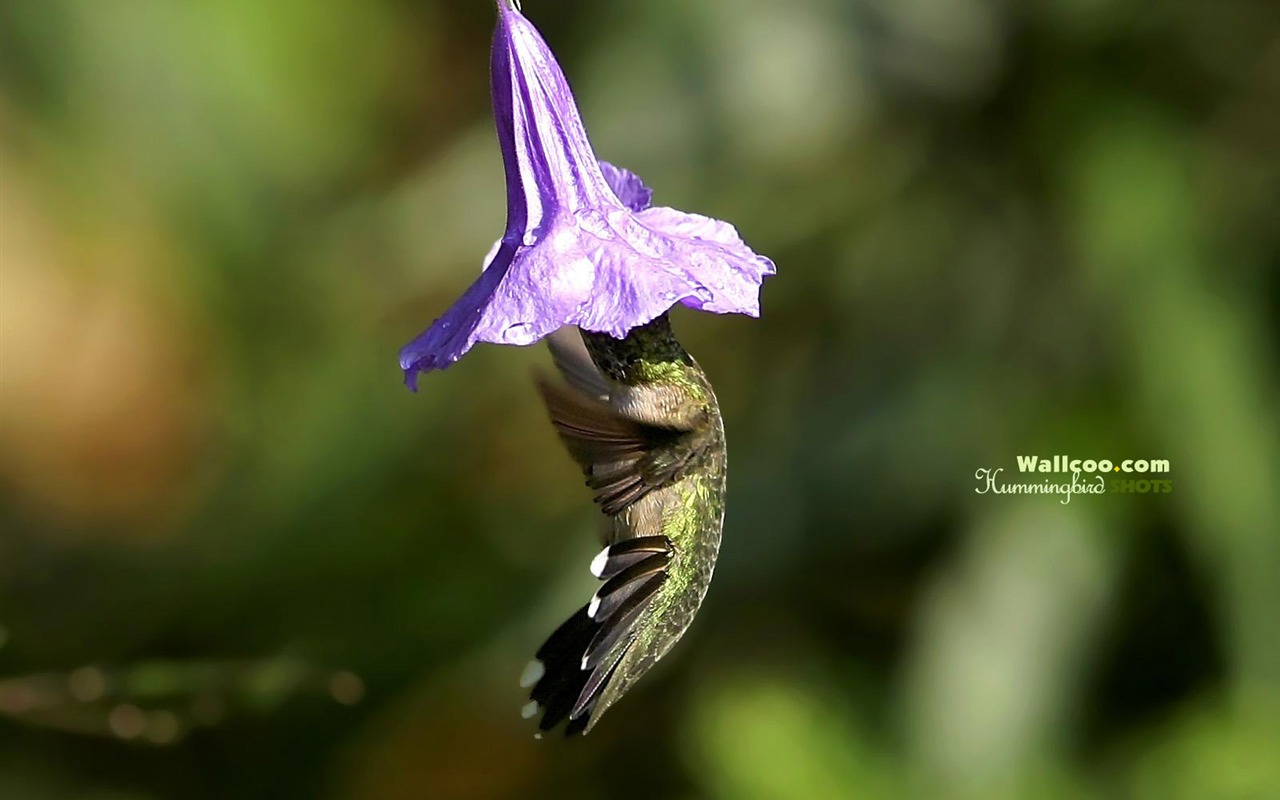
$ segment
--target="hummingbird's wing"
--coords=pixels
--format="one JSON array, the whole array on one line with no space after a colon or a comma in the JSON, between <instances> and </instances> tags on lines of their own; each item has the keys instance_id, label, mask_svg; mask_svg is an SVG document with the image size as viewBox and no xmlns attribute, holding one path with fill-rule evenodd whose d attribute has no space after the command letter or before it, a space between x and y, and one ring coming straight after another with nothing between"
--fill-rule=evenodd
<instances>
[{"instance_id":1,"label":"hummingbird's wing","mask_svg":"<svg viewBox=\"0 0 1280 800\"><path fill-rule=\"evenodd\" d=\"M539 378L537 384L554 426L569 452L584 470L587 485L595 492L594 498L606 515L616 516L650 492L667 484L676 478L696 453L694 448L670 448L674 441L690 432L685 429L653 425L625 417L604 402L544 378Z\"/></svg>"},{"instance_id":2,"label":"hummingbird's wing","mask_svg":"<svg viewBox=\"0 0 1280 800\"><path fill-rule=\"evenodd\" d=\"M607 401L610 393L610 388L606 380L592 361L578 329L570 325L557 330L544 339L551 353L555 366L572 388L585 395L601 401Z\"/></svg>"}]
</instances>

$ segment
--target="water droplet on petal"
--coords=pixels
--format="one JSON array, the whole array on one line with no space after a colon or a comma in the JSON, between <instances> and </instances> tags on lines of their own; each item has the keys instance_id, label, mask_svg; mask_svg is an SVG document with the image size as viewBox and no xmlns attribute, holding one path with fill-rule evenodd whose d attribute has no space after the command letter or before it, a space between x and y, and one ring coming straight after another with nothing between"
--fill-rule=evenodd
<instances>
[{"instance_id":1,"label":"water droplet on petal","mask_svg":"<svg viewBox=\"0 0 1280 800\"><path fill-rule=\"evenodd\" d=\"M529 343L532 338L532 324L523 322L510 325L503 330L501 337L504 343L521 345Z\"/></svg>"}]
</instances>

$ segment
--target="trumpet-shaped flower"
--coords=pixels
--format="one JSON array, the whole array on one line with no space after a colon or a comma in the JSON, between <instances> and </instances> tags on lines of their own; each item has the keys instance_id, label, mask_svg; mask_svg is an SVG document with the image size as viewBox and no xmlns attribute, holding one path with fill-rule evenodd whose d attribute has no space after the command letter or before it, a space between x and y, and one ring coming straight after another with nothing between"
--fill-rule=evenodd
<instances>
[{"instance_id":1,"label":"trumpet-shaped flower","mask_svg":"<svg viewBox=\"0 0 1280 800\"><path fill-rule=\"evenodd\" d=\"M409 388L415 388L418 373L448 367L478 342L530 345L562 326L571 325L621 338L679 303L702 311L759 315L759 284L775 270L771 261L748 248L730 223L662 207L650 207L651 190L634 174L596 160L564 74L537 29L507 0L498 0L499 17L491 55L492 100L507 184L507 224L479 279L442 316L401 351L400 362Z\"/></svg>"}]
</instances>

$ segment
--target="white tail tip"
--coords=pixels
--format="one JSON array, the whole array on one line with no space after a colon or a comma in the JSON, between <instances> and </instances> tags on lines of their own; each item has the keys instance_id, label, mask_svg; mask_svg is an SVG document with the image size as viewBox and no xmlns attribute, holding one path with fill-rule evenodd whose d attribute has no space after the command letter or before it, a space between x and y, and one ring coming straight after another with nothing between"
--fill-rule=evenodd
<instances>
[{"instance_id":1,"label":"white tail tip","mask_svg":"<svg viewBox=\"0 0 1280 800\"><path fill-rule=\"evenodd\" d=\"M519 684L520 688L528 688L534 685L542 678L545 673L545 667L541 661L536 659L530 661L523 670L520 677Z\"/></svg>"},{"instance_id":2,"label":"white tail tip","mask_svg":"<svg viewBox=\"0 0 1280 800\"><path fill-rule=\"evenodd\" d=\"M592 561L590 565L590 571L593 576L597 578L601 577L608 561L609 555L609 548L605 547Z\"/></svg>"}]
</instances>

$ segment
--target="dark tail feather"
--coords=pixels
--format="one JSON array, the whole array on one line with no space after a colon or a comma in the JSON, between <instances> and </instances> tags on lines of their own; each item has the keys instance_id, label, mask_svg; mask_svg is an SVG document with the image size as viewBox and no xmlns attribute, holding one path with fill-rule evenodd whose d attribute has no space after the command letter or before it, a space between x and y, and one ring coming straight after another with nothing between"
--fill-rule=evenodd
<instances>
[{"instance_id":1,"label":"dark tail feather","mask_svg":"<svg viewBox=\"0 0 1280 800\"><path fill-rule=\"evenodd\" d=\"M601 626L588 616L588 606L583 606L551 635L537 652L535 661L530 663L525 675L535 680L530 695L531 703L525 709L526 717L542 713L538 728L544 732L549 731L568 718L592 673L581 667L582 657ZM566 733L571 735L585 729L590 717L590 711L569 722Z\"/></svg>"},{"instance_id":2,"label":"dark tail feather","mask_svg":"<svg viewBox=\"0 0 1280 800\"><path fill-rule=\"evenodd\" d=\"M605 548L592 562L592 572L598 577L609 575L588 605L582 607L551 634L526 668L520 682L522 687L532 687L523 714L526 718L542 715L539 725L540 732L549 731L567 719L567 735L582 732L588 728L597 703L635 634L635 623L650 605L663 581L674 553L671 543L665 536L650 536L616 543Z\"/></svg>"}]
</instances>

